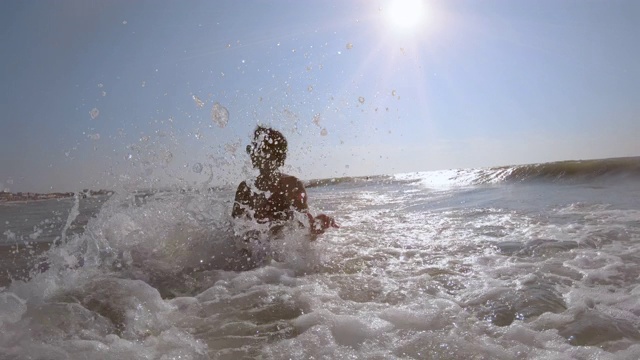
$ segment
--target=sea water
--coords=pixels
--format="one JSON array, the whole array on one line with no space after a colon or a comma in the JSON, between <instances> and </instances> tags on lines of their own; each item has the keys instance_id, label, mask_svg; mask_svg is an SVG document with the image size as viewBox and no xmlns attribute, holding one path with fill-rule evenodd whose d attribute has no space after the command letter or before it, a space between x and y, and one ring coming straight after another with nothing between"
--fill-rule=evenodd
<instances>
[{"instance_id":1,"label":"sea water","mask_svg":"<svg viewBox=\"0 0 640 360\"><path fill-rule=\"evenodd\" d=\"M341 227L330 230L313 241L304 231L292 229L278 238L253 239L251 252L239 252L243 226L230 218L233 190L170 191L119 193L107 198L72 199L0 205L3 281L0 296L0 359L503 359L636 359L640 357L640 190L637 158L580 163L559 163L522 167L432 172L317 181L307 183L312 210L334 216Z\"/></svg>"}]
</instances>

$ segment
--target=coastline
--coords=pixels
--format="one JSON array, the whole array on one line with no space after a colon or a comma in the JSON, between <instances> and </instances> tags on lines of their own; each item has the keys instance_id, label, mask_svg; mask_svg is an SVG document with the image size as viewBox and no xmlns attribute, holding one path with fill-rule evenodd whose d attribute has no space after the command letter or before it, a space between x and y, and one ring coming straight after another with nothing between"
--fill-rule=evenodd
<instances>
[{"instance_id":1,"label":"coastline","mask_svg":"<svg viewBox=\"0 0 640 360\"><path fill-rule=\"evenodd\" d=\"M20 192L14 193L2 191L0 194L0 203L22 203L35 201L71 198L77 195L73 192L36 193L28 192ZM113 194L113 191L109 190L88 190L86 189L77 193L80 197L84 198L92 196L109 195Z\"/></svg>"}]
</instances>

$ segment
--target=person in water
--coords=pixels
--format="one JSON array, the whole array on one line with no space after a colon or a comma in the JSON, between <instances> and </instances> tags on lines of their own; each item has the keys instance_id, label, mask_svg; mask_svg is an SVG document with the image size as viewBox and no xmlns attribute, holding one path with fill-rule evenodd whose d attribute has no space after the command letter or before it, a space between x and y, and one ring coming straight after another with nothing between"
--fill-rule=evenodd
<instances>
[{"instance_id":1,"label":"person in water","mask_svg":"<svg viewBox=\"0 0 640 360\"><path fill-rule=\"evenodd\" d=\"M254 132L253 140L246 150L251 159L252 165L259 170L259 174L253 182L243 181L239 184L235 197L232 213L233 218L244 218L272 225L272 229L281 228L284 224L293 220L296 212L306 215L309 223L309 229L312 234L322 234L328 227L339 227L332 217L322 214L314 217L309 211L306 191L302 182L296 177L282 173L279 169L284 165L287 153L287 141L281 132L268 128L258 126Z\"/></svg>"}]
</instances>

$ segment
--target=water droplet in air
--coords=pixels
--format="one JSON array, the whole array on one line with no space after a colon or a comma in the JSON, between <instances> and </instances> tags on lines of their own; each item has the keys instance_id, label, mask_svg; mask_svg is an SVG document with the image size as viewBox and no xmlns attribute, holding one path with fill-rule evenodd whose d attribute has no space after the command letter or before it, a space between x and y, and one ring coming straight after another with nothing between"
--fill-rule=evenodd
<instances>
[{"instance_id":1,"label":"water droplet in air","mask_svg":"<svg viewBox=\"0 0 640 360\"><path fill-rule=\"evenodd\" d=\"M128 22L125 20L121 23L124 25L127 25Z\"/></svg>"},{"instance_id":2,"label":"water droplet in air","mask_svg":"<svg viewBox=\"0 0 640 360\"><path fill-rule=\"evenodd\" d=\"M328 132L326 128L323 128L320 133L321 136L325 136L328 135Z\"/></svg>"},{"instance_id":3,"label":"water droplet in air","mask_svg":"<svg viewBox=\"0 0 640 360\"><path fill-rule=\"evenodd\" d=\"M165 155L164 153L164 159L167 164L171 162L173 158L173 154L169 151L166 151Z\"/></svg>"},{"instance_id":4,"label":"water droplet in air","mask_svg":"<svg viewBox=\"0 0 640 360\"><path fill-rule=\"evenodd\" d=\"M94 133L96 134L88 134L87 137L92 140L99 140L100 138L100 134L98 133Z\"/></svg>"},{"instance_id":5,"label":"water droplet in air","mask_svg":"<svg viewBox=\"0 0 640 360\"><path fill-rule=\"evenodd\" d=\"M195 103L198 108L203 108L204 106L204 102L197 96L196 95L192 95L192 97Z\"/></svg>"},{"instance_id":6,"label":"water droplet in air","mask_svg":"<svg viewBox=\"0 0 640 360\"><path fill-rule=\"evenodd\" d=\"M358 98L358 100L360 104L364 104L365 102L365 98L361 96L361 97Z\"/></svg>"},{"instance_id":7,"label":"water droplet in air","mask_svg":"<svg viewBox=\"0 0 640 360\"><path fill-rule=\"evenodd\" d=\"M145 87L146 85L146 81L142 81L141 84L142 87Z\"/></svg>"},{"instance_id":8,"label":"water droplet in air","mask_svg":"<svg viewBox=\"0 0 640 360\"><path fill-rule=\"evenodd\" d=\"M203 169L203 165L200 163L195 163L192 168L192 171L196 173L201 173Z\"/></svg>"},{"instance_id":9,"label":"water droplet in air","mask_svg":"<svg viewBox=\"0 0 640 360\"><path fill-rule=\"evenodd\" d=\"M229 113L227 109L223 106L216 102L213 106L211 112L211 118L214 123L220 127L223 128L227 125L229 117Z\"/></svg>"},{"instance_id":10,"label":"water droplet in air","mask_svg":"<svg viewBox=\"0 0 640 360\"><path fill-rule=\"evenodd\" d=\"M396 90L392 90L391 94L394 98L396 95Z\"/></svg>"},{"instance_id":11,"label":"water droplet in air","mask_svg":"<svg viewBox=\"0 0 640 360\"><path fill-rule=\"evenodd\" d=\"M307 89L309 92L313 92L313 86L311 85L309 85Z\"/></svg>"},{"instance_id":12,"label":"water droplet in air","mask_svg":"<svg viewBox=\"0 0 640 360\"><path fill-rule=\"evenodd\" d=\"M349 50L353 48L353 44L351 43L347 43L346 45L346 49Z\"/></svg>"},{"instance_id":13,"label":"water droplet in air","mask_svg":"<svg viewBox=\"0 0 640 360\"><path fill-rule=\"evenodd\" d=\"M91 117L92 120L96 119L99 115L99 110L97 108L93 108L89 113Z\"/></svg>"},{"instance_id":14,"label":"water droplet in air","mask_svg":"<svg viewBox=\"0 0 640 360\"><path fill-rule=\"evenodd\" d=\"M98 86L98 88L102 88L104 85L101 83L99 83Z\"/></svg>"},{"instance_id":15,"label":"water droplet in air","mask_svg":"<svg viewBox=\"0 0 640 360\"><path fill-rule=\"evenodd\" d=\"M320 126L320 122L321 118L320 114L317 114L313 116L313 120L312 121L315 125Z\"/></svg>"}]
</instances>

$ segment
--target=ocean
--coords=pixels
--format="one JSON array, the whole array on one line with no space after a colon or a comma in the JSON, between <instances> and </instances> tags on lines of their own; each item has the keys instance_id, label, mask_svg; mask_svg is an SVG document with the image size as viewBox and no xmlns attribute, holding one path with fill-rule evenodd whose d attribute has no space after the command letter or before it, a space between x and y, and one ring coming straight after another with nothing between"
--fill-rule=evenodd
<instances>
[{"instance_id":1,"label":"ocean","mask_svg":"<svg viewBox=\"0 0 640 360\"><path fill-rule=\"evenodd\" d=\"M639 359L640 351L640 158L610 159L318 180L307 182L311 210L334 216L341 227L330 230L313 241L300 229L288 229L279 237L256 236L246 243L241 236L253 225L234 221L230 215L234 191L230 189L206 189L118 192L110 196L0 204L0 359ZM242 246L251 248L251 258L240 256Z\"/></svg>"}]
</instances>

